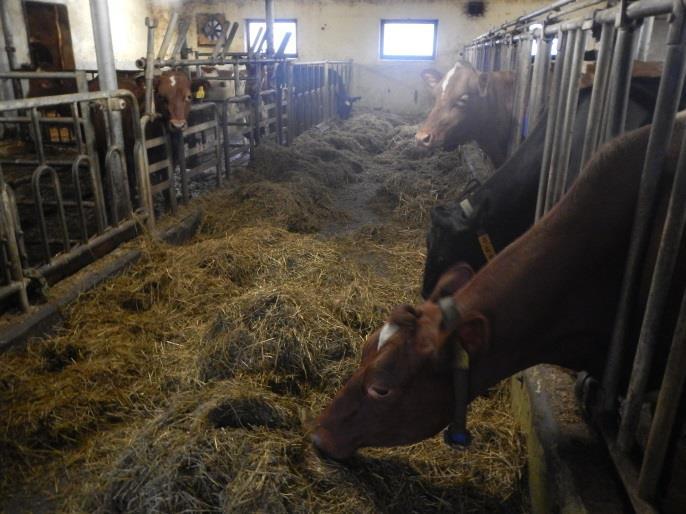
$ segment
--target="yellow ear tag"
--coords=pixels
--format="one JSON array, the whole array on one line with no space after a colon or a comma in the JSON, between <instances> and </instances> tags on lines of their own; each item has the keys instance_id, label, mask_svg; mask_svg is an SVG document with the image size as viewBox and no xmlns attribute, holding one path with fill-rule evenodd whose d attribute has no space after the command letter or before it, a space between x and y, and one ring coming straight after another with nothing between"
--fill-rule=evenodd
<instances>
[{"instance_id":1,"label":"yellow ear tag","mask_svg":"<svg viewBox=\"0 0 686 514\"><path fill-rule=\"evenodd\" d=\"M205 93L204 86L200 86L196 92L195 98L201 100L205 98Z\"/></svg>"}]
</instances>

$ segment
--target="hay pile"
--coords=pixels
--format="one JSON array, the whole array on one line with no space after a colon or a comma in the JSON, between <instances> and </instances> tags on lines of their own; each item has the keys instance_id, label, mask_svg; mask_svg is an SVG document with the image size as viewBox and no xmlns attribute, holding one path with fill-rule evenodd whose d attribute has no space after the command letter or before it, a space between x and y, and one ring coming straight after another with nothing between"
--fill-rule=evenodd
<instances>
[{"instance_id":1,"label":"hay pile","mask_svg":"<svg viewBox=\"0 0 686 514\"><path fill-rule=\"evenodd\" d=\"M49 503L49 510L76 512L396 512L416 511L511 512L521 509L522 442L508 411L508 396L503 390L473 404L471 421L476 443L470 451L456 455L435 439L407 448L363 451L346 466L324 462L314 455L305 438L308 424L357 365L361 343L397 302L416 302L423 257L423 237L413 203L375 204L384 222L325 236L319 231L330 222L357 215L337 201L342 191L368 187L387 198L391 181L404 194L398 175L407 175L407 157L400 148L411 133L397 117L366 113L325 132L306 133L292 148L261 147L254 165L237 175L230 188L210 194L196 202L205 214L201 231L191 243L175 248L146 238L136 242L145 256L128 272L94 290L68 309L66 326L56 336L0 358L0 497L22 497L21 507L32 509L26 497ZM428 182L448 184L453 169L452 187L431 194L431 198L461 189L460 156L443 153L415 160Z\"/></svg>"}]
</instances>

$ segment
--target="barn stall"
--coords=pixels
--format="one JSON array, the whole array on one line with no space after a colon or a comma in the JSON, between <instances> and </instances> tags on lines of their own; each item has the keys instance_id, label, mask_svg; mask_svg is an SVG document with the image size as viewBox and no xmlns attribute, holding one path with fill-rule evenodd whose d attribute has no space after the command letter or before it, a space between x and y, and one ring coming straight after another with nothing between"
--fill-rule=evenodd
<instances>
[{"instance_id":1,"label":"barn stall","mask_svg":"<svg viewBox=\"0 0 686 514\"><path fill-rule=\"evenodd\" d=\"M547 118L543 164L535 170L538 218L562 197L575 173L570 127L574 126L579 76L587 61L596 60L582 163L602 143L623 132L632 59L666 60L655 112L657 127L671 124L683 78L679 34L682 12L669 2L639 2L607 8L602 2L512 3L499 2L320 2L315 9L303 2L120 2L94 2L3 2L3 31L8 49L2 102L3 272L2 437L3 509L9 511L362 511L550 512L580 505L587 510L679 511L677 460L665 465L648 437L645 418L669 416L680 394L679 370L671 372L666 401L639 389L632 402L641 408L640 458L631 437L619 449L612 412L618 390L604 395L599 439L579 413L593 411L597 377L582 374L577 404L568 371L538 367L496 387L470 404L471 447L462 453L449 449L439 436L409 447L364 450L344 464L326 460L315 452L307 437L313 420L358 366L363 339L382 324L394 304L418 304L432 206L470 198L495 171L476 144L430 151L417 145L414 137L432 102L419 73L431 65L446 70L462 57L480 71L512 70L516 73L510 153L514 155L539 119ZM171 130L152 94L157 79L172 68L199 81L183 132ZM393 31L410 27L432 44L407 48L392 38ZM653 428L673 449L681 426L663 418ZM116 85L123 76L146 86L141 99ZM647 475L656 475L667 500L655 507ZM89 79L99 77L101 92L89 92ZM31 86L54 94L32 96ZM60 40L50 41L50 24Z\"/></svg>"}]
</instances>

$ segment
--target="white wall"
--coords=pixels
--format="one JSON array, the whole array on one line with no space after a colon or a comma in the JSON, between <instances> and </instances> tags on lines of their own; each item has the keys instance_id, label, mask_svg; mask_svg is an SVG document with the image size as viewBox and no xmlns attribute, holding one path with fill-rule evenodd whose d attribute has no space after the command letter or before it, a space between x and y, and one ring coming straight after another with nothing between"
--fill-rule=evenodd
<instances>
[{"instance_id":1,"label":"white wall","mask_svg":"<svg viewBox=\"0 0 686 514\"><path fill-rule=\"evenodd\" d=\"M110 19L112 30L114 51L118 68L127 69L135 68L134 63L136 59L145 55L146 49L147 34L145 24L145 17L150 15L150 8L148 0L109 0ZM64 4L67 8L75 59L76 69L97 69L95 53L89 0L51 0L51 3ZM12 11L12 25L16 27L24 27L23 13L19 9ZM30 62L27 45L18 45L18 59L21 64ZM18 0L13 0L14 4L19 4ZM23 39L27 38L24 32Z\"/></svg>"},{"instance_id":2,"label":"white wall","mask_svg":"<svg viewBox=\"0 0 686 514\"><path fill-rule=\"evenodd\" d=\"M478 18L469 18L464 15L464 0L312 0L274 0L275 17L297 18L299 55L301 60L344 59L353 58L355 62L354 80L355 94L363 95L363 105L399 111L424 111L431 101L419 76L421 69L433 66L446 72L457 59L464 44L489 29L519 15L550 3L550 0L486 0L486 16ZM420 61L412 62L383 61L379 59L379 31L381 18L415 18L438 19L438 54L435 62ZM169 6L171 2L184 14L223 12L228 20L241 22L242 29L246 18L264 18L264 2L244 0L231 1L199 0L176 2L153 0L155 16L159 18L158 44L162 37ZM196 47L195 18L187 41L191 47ZM244 50L243 29L231 49Z\"/></svg>"}]
</instances>

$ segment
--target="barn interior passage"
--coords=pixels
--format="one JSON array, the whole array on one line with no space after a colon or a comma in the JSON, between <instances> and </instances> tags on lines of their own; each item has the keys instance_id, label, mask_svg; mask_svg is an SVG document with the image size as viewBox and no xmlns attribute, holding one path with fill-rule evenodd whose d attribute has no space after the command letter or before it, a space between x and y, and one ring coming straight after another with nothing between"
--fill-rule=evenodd
<instances>
[{"instance_id":1,"label":"barn interior passage","mask_svg":"<svg viewBox=\"0 0 686 514\"><path fill-rule=\"evenodd\" d=\"M215 0L5 0L0 3L0 482L0 512L683 512L686 507L683 399L686 314L682 270L686 160L672 135L677 111L685 108L686 11L680 1L518 0L261 0L233 2Z\"/></svg>"}]
</instances>

